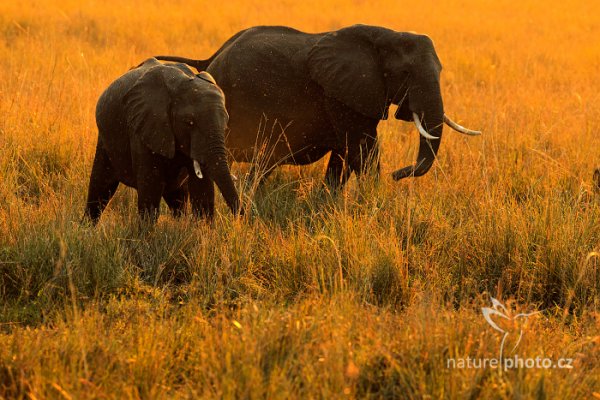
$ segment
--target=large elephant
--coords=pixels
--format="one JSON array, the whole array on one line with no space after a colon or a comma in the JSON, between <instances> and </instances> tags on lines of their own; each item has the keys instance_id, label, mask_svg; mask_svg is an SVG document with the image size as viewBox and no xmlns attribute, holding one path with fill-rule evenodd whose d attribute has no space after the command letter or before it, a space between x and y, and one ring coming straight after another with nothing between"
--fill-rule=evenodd
<instances>
[{"instance_id":1,"label":"large elephant","mask_svg":"<svg viewBox=\"0 0 600 400\"><path fill-rule=\"evenodd\" d=\"M183 62L200 70L206 70L213 75L227 96L230 115L230 132L226 139L227 146L236 161L257 163L257 153L263 153L258 162L267 172L279 164L309 164L331 152L325 181L336 187L344 184L352 171L360 175L370 165L379 171L379 156L377 140L377 126L380 120L386 119L390 104L398 105L395 118L414 122L422 136L416 164L398 170L393 173L394 180L425 174L433 164L440 144L443 121L460 132L475 135L481 132L468 130L451 121L445 114L440 89L441 64L429 36L395 31L376 26L354 25L337 31L315 34L308 34L288 27L262 26L246 29L233 36L211 57L205 60L195 60L181 57L157 56L162 60Z\"/></svg>"},{"instance_id":2,"label":"large elephant","mask_svg":"<svg viewBox=\"0 0 600 400\"><path fill-rule=\"evenodd\" d=\"M193 211L211 218L214 211L214 181L222 193L226 202L235 215L240 211L240 204L238 194L228 167L224 139L228 118L223 93L209 74L205 72L196 75L184 64L164 65L152 58L126 73L110 85L99 98L96 110L96 120L99 132L97 147L90 180L86 210L86 215L96 222L120 183L137 189L139 213L155 221L162 196L172 212L177 215L183 211L186 200L190 200Z\"/></svg>"}]
</instances>

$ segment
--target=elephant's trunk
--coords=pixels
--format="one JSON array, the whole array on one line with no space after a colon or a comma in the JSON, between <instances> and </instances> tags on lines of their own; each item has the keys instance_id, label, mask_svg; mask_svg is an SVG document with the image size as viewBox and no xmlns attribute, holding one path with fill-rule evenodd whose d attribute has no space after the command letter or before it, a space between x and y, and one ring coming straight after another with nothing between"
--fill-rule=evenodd
<instances>
[{"instance_id":1,"label":"elephant's trunk","mask_svg":"<svg viewBox=\"0 0 600 400\"><path fill-rule=\"evenodd\" d=\"M196 175L206 176L215 182L232 212L237 215L240 211L240 202L238 193L235 187L233 179L228 166L224 136L227 122L227 115L224 106L219 105L211 107L205 107L204 114L201 119L205 122L203 136L204 140L196 140L192 139L191 146L191 158L196 161L201 165L201 169L194 166Z\"/></svg>"},{"instance_id":2,"label":"elephant's trunk","mask_svg":"<svg viewBox=\"0 0 600 400\"><path fill-rule=\"evenodd\" d=\"M415 122L420 121L423 128L429 136L437 137L437 139L431 139L427 138L422 134L420 137L420 145L416 164L399 169L392 174L394 180L399 180L411 176L416 177L421 176L428 172L435 160L440 145L443 127L444 117L443 103L440 92L439 79L432 79L431 82L412 85L409 90L409 100L410 108L416 115Z\"/></svg>"},{"instance_id":3,"label":"elephant's trunk","mask_svg":"<svg viewBox=\"0 0 600 400\"><path fill-rule=\"evenodd\" d=\"M225 131L227 127L227 113L220 97L214 107L206 107L205 114L202 119L206 125L205 136L207 140L204 144L207 147L204 149L205 159L202 172L206 173L217 185L227 204L233 213L237 215L240 211L240 199L227 164L227 155L225 147ZM192 154L194 154L194 143L192 143Z\"/></svg>"},{"instance_id":4,"label":"elephant's trunk","mask_svg":"<svg viewBox=\"0 0 600 400\"><path fill-rule=\"evenodd\" d=\"M228 166L224 140L224 131L209 133L208 140L208 153L206 167L206 172L209 176L216 184L232 212L236 215L240 212L240 202L237 190L236 190L233 179Z\"/></svg>"}]
</instances>

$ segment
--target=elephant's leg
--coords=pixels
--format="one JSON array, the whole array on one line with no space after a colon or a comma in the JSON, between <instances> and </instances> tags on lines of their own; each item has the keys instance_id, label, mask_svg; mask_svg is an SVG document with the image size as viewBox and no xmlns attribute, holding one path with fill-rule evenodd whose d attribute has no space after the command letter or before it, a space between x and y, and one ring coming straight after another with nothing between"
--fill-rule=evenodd
<instances>
[{"instance_id":1,"label":"elephant's leg","mask_svg":"<svg viewBox=\"0 0 600 400\"><path fill-rule=\"evenodd\" d=\"M140 215L143 219L147 219L151 222L155 222L158 217L160 203L166 183L165 173L160 156L144 153L133 155L133 164L136 169L137 192L138 198L138 210Z\"/></svg>"},{"instance_id":2,"label":"elephant's leg","mask_svg":"<svg viewBox=\"0 0 600 400\"><path fill-rule=\"evenodd\" d=\"M185 186L163 194L163 198L167 204L172 214L176 217L180 217L183 213L185 209L185 205L188 195L187 197L188 192Z\"/></svg>"},{"instance_id":3,"label":"elephant's leg","mask_svg":"<svg viewBox=\"0 0 600 400\"><path fill-rule=\"evenodd\" d=\"M188 183L190 199L193 213L196 215L210 219L212 219L214 214L214 186L213 181L207 178L200 179L196 177L191 177Z\"/></svg>"},{"instance_id":4,"label":"elephant's leg","mask_svg":"<svg viewBox=\"0 0 600 400\"><path fill-rule=\"evenodd\" d=\"M351 172L361 175L368 170L374 170L377 174L379 171L379 154L377 138L377 126L379 121L365 116L356 112L338 101L334 99L328 98L326 102L326 109L337 138L338 144L338 149L343 149L343 151L338 150L338 155L345 154L345 160ZM332 168L341 161L333 159L334 164ZM345 181L342 177L342 186Z\"/></svg>"},{"instance_id":5,"label":"elephant's leg","mask_svg":"<svg viewBox=\"0 0 600 400\"><path fill-rule=\"evenodd\" d=\"M379 147L375 131L370 134L366 134L357 141L348 144L348 161L351 170L359 176L367 172L372 172L379 177L380 167Z\"/></svg>"},{"instance_id":6,"label":"elephant's leg","mask_svg":"<svg viewBox=\"0 0 600 400\"><path fill-rule=\"evenodd\" d=\"M117 189L119 182L116 178L113 167L105 151L99 143L97 146L90 179L86 205L85 216L90 218L95 224L100 217L104 209Z\"/></svg>"},{"instance_id":7,"label":"elephant's leg","mask_svg":"<svg viewBox=\"0 0 600 400\"><path fill-rule=\"evenodd\" d=\"M348 164L346 160L345 154L340 152L337 150L332 150L328 164L326 169L325 182L330 189L336 190L344 186L350 176L351 170L348 168Z\"/></svg>"}]
</instances>

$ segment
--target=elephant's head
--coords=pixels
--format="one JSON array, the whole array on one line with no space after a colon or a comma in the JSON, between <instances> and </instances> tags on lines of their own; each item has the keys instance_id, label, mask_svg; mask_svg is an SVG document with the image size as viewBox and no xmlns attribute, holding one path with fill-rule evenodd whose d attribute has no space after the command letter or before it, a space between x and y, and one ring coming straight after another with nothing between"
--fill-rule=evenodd
<instances>
[{"instance_id":1,"label":"elephant's head","mask_svg":"<svg viewBox=\"0 0 600 400\"><path fill-rule=\"evenodd\" d=\"M143 143L153 152L170 159L178 152L189 158L188 170L194 170L198 178L203 178L203 174L215 181L228 205L235 215L240 211L239 198L228 167L224 139L228 121L224 95L210 74L204 72L196 76L185 65L164 65L151 58L139 67L146 70L123 98L124 105L128 118L127 124L133 135L137 135Z\"/></svg>"},{"instance_id":2,"label":"elephant's head","mask_svg":"<svg viewBox=\"0 0 600 400\"><path fill-rule=\"evenodd\" d=\"M326 95L337 99L356 111L374 119L387 119L389 104L399 105L395 117L407 121L414 121L421 135L419 152L416 165L403 168L393 172L393 178L397 180L410 176L421 176L430 169L435 159L441 140L443 122L465 134L477 135L481 132L468 130L453 122L445 115L440 89L440 74L442 67L430 38L426 36L410 33L396 32L385 28L361 25L355 25L328 34L321 38L309 52L308 63L311 77L323 87Z\"/></svg>"}]
</instances>

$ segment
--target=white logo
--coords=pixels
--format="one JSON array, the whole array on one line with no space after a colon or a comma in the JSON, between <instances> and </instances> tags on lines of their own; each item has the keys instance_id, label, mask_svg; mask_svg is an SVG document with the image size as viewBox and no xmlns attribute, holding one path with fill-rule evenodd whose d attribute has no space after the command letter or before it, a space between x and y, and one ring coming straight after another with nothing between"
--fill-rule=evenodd
<instances>
[{"instance_id":1,"label":"white logo","mask_svg":"<svg viewBox=\"0 0 600 400\"><path fill-rule=\"evenodd\" d=\"M485 319L490 325L494 329L504 334L501 342L499 359L502 360L504 347L506 340L510 335L514 336L515 335L514 331L500 327L492 318L492 316L496 315L513 323L517 323L523 320L525 321L532 315L540 313L542 311L537 311L529 313L521 313L511 316L511 314L503 304L495 298L491 297L492 304L492 308L488 307L483 307L482 312ZM519 324L518 338L510 353L513 353L521 341L523 333L523 325Z\"/></svg>"},{"instance_id":2,"label":"white logo","mask_svg":"<svg viewBox=\"0 0 600 400\"><path fill-rule=\"evenodd\" d=\"M447 358L446 363L446 368L499 368L505 371L517 368L542 368L546 369L553 368L570 369L574 367L572 358L559 358L555 360L547 357L534 357L522 358L517 354L513 354L520 343L523 336L525 324L529 317L543 311L537 311L526 313L513 313L499 301L491 296L492 307L482 307L482 313L485 319L493 329L503 334L501 342L499 358L471 358L471 356L455 358ZM504 355L504 346L508 347L508 343L512 343L511 355Z\"/></svg>"}]
</instances>

